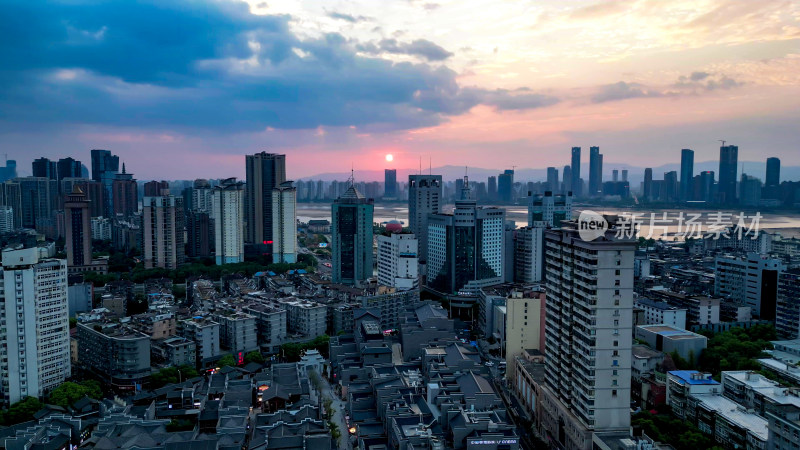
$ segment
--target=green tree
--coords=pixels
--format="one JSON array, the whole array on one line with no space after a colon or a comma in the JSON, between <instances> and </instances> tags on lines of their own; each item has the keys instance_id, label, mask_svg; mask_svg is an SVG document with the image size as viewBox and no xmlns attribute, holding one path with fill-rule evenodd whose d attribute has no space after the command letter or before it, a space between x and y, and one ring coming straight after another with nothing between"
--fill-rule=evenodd
<instances>
[{"instance_id":1,"label":"green tree","mask_svg":"<svg viewBox=\"0 0 800 450\"><path fill-rule=\"evenodd\" d=\"M95 399L101 399L103 395L102 389L100 384L93 380L85 380L79 383L71 382L64 382L52 391L49 397L48 402L52 404L66 408L85 396Z\"/></svg>"},{"instance_id":2,"label":"green tree","mask_svg":"<svg viewBox=\"0 0 800 450\"><path fill-rule=\"evenodd\" d=\"M252 362L262 364L266 361L265 360L264 356L258 351L254 351L247 353L244 358L244 364L248 364Z\"/></svg>"},{"instance_id":3,"label":"green tree","mask_svg":"<svg viewBox=\"0 0 800 450\"><path fill-rule=\"evenodd\" d=\"M281 352L282 356L286 361L291 362L299 361L304 351L312 349L318 350L323 357L327 358L329 351L329 341L330 339L328 335L322 335L313 340L302 343L289 343L281 345Z\"/></svg>"},{"instance_id":4,"label":"green tree","mask_svg":"<svg viewBox=\"0 0 800 450\"><path fill-rule=\"evenodd\" d=\"M25 397L24 399L11 405L8 410L0 411L0 425L8 426L32 420L35 413L42 409L43 405L36 397Z\"/></svg>"},{"instance_id":5,"label":"green tree","mask_svg":"<svg viewBox=\"0 0 800 450\"><path fill-rule=\"evenodd\" d=\"M160 370L152 374L150 378L150 385L153 390L164 386L170 384L178 383L198 376L198 372L194 367L186 365L178 367L168 367Z\"/></svg>"},{"instance_id":6,"label":"green tree","mask_svg":"<svg viewBox=\"0 0 800 450\"><path fill-rule=\"evenodd\" d=\"M217 366L221 368L222 367L229 366L234 367L236 366L236 362L232 354L226 354L217 362Z\"/></svg>"}]
</instances>

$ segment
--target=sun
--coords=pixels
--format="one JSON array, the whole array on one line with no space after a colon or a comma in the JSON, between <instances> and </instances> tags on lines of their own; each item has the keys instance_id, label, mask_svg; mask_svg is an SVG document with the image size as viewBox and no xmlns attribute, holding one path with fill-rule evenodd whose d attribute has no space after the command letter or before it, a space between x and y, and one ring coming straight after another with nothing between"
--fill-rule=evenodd
<instances>
[{"instance_id":1,"label":"sun","mask_svg":"<svg viewBox=\"0 0 800 450\"><path fill-rule=\"evenodd\" d=\"M392 154L386 154L385 158L387 162L392 162L394 158Z\"/></svg>"}]
</instances>

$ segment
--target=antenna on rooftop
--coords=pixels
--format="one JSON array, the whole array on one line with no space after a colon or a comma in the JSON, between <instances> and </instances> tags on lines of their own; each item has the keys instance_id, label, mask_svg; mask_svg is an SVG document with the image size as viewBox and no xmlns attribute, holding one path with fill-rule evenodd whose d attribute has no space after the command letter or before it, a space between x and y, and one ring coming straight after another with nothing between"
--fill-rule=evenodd
<instances>
[{"instance_id":1,"label":"antenna on rooftop","mask_svg":"<svg viewBox=\"0 0 800 450\"><path fill-rule=\"evenodd\" d=\"M726 142L725 140L719 140L717 141L721 142L721 146L724 147Z\"/></svg>"}]
</instances>

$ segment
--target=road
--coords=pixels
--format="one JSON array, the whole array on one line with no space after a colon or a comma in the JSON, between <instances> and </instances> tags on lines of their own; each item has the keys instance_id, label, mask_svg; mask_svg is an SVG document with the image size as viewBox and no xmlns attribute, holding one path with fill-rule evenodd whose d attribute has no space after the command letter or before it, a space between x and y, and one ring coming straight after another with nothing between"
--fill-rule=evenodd
<instances>
[{"instance_id":1,"label":"road","mask_svg":"<svg viewBox=\"0 0 800 450\"><path fill-rule=\"evenodd\" d=\"M341 449L352 450L352 446L350 440L350 436L344 416L346 411L344 402L337 397L327 379L321 377L321 383L322 389L320 393L322 400L321 404L324 406L326 398L332 400L332 405L333 415L330 419L338 428L341 434L337 443L336 444L336 448Z\"/></svg>"}]
</instances>

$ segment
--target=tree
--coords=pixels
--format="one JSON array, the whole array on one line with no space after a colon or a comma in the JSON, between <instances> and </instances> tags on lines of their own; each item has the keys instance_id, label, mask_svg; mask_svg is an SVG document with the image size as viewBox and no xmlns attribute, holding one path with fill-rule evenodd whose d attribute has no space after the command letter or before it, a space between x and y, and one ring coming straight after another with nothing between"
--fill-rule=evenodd
<instances>
[{"instance_id":1,"label":"tree","mask_svg":"<svg viewBox=\"0 0 800 450\"><path fill-rule=\"evenodd\" d=\"M11 405L8 410L0 411L0 425L8 426L32 420L35 413L42 409L43 405L36 397L25 397L24 399Z\"/></svg>"},{"instance_id":2,"label":"tree","mask_svg":"<svg viewBox=\"0 0 800 450\"><path fill-rule=\"evenodd\" d=\"M236 366L236 362L234 358L231 354L226 354L217 362L217 366L219 367L223 367L228 366L234 367Z\"/></svg>"},{"instance_id":3,"label":"tree","mask_svg":"<svg viewBox=\"0 0 800 450\"><path fill-rule=\"evenodd\" d=\"M247 353L244 358L244 364L248 364L252 362L262 364L266 361L265 360L264 356L258 351L254 351Z\"/></svg>"},{"instance_id":4,"label":"tree","mask_svg":"<svg viewBox=\"0 0 800 450\"><path fill-rule=\"evenodd\" d=\"M199 375L197 371L194 367L186 365L178 367L168 367L160 370L152 374L150 378L150 386L153 390L167 385L181 382Z\"/></svg>"},{"instance_id":5,"label":"tree","mask_svg":"<svg viewBox=\"0 0 800 450\"><path fill-rule=\"evenodd\" d=\"M97 381L91 380L85 380L79 383L69 382L64 382L52 391L48 400L49 403L66 408L85 396L95 399L101 399L103 395L101 386Z\"/></svg>"},{"instance_id":6,"label":"tree","mask_svg":"<svg viewBox=\"0 0 800 450\"><path fill-rule=\"evenodd\" d=\"M328 335L321 335L314 339L314 340L303 343L289 343L281 345L281 352L284 359L289 362L297 362L306 350L314 349L318 350L323 357L327 358L329 350L329 341L330 339Z\"/></svg>"}]
</instances>

